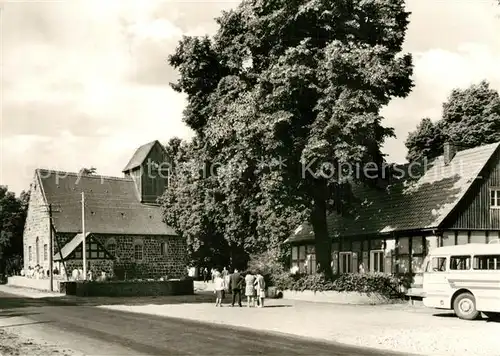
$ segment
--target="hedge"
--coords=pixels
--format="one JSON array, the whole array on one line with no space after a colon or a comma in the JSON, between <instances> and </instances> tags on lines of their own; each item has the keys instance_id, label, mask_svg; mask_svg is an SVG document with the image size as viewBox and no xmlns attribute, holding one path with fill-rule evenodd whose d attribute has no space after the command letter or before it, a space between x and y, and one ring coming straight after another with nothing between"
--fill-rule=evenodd
<instances>
[{"instance_id":1,"label":"hedge","mask_svg":"<svg viewBox=\"0 0 500 356\"><path fill-rule=\"evenodd\" d=\"M308 290L321 292L322 291L353 292L368 294L376 294L388 298L403 298L405 294L401 292L401 285L405 283L402 278L386 274L378 273L365 273L363 274L355 273L349 274L342 274L332 281L327 280L323 274L307 275L302 275L292 278L291 282L287 285L282 285L280 289L287 289L297 291L303 291Z\"/></svg>"}]
</instances>

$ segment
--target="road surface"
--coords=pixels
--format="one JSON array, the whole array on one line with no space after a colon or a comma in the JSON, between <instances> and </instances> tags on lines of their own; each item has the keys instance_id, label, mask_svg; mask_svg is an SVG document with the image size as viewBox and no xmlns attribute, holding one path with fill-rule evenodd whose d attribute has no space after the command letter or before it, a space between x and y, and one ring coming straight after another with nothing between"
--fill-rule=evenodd
<instances>
[{"instance_id":1,"label":"road surface","mask_svg":"<svg viewBox=\"0 0 500 356\"><path fill-rule=\"evenodd\" d=\"M339 344L322 342L276 334L196 322L186 320L123 312L59 301L55 299L32 299L0 292L0 328L32 338L61 345L87 355L250 355L346 355L353 356L360 355L390 355L385 351L358 348Z\"/></svg>"}]
</instances>

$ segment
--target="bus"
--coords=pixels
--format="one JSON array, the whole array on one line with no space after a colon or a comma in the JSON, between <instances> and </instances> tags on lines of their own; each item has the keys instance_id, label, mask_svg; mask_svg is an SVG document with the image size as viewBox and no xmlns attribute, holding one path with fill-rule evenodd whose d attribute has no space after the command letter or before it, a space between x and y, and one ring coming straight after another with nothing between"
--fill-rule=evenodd
<instances>
[{"instance_id":1,"label":"bus","mask_svg":"<svg viewBox=\"0 0 500 356\"><path fill-rule=\"evenodd\" d=\"M498 240L494 240L487 244L469 244L441 247L432 250L424 260L423 269L423 302L426 307L441 309L453 310L460 319L473 320L479 318L481 313L485 314L488 318L500 320L500 245Z\"/></svg>"}]
</instances>

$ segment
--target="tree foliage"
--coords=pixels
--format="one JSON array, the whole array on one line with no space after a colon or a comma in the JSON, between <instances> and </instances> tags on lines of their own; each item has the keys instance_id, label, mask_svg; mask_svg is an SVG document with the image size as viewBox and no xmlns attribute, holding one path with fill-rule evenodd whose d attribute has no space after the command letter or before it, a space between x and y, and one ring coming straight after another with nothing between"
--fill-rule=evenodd
<instances>
[{"instance_id":1,"label":"tree foliage","mask_svg":"<svg viewBox=\"0 0 500 356\"><path fill-rule=\"evenodd\" d=\"M442 118L434 123L428 118L423 119L415 131L410 133L405 143L408 150L407 159L411 161L423 157L434 158L442 154L442 146L447 140L461 146L469 148L500 141L500 95L496 90L492 89L486 80L465 89L454 89L443 106Z\"/></svg>"},{"instance_id":2,"label":"tree foliage","mask_svg":"<svg viewBox=\"0 0 500 356\"><path fill-rule=\"evenodd\" d=\"M95 175L97 171L98 170L94 167L92 167L88 168L84 167L79 170L79 175Z\"/></svg>"},{"instance_id":3,"label":"tree foliage","mask_svg":"<svg viewBox=\"0 0 500 356\"><path fill-rule=\"evenodd\" d=\"M0 275L4 273L6 265L9 260L23 255L23 233L29 199L29 192L21 191L20 198L16 197L14 193L9 191L6 186L0 186Z\"/></svg>"},{"instance_id":4,"label":"tree foliage","mask_svg":"<svg viewBox=\"0 0 500 356\"><path fill-rule=\"evenodd\" d=\"M409 14L404 9L404 0L245 0L235 9L224 13L217 20L219 28L213 39L206 37L184 37L170 59L170 64L179 70L180 78L173 88L188 95L188 105L183 119L196 133L200 146L196 151L194 160L218 167L216 174L194 179L200 191L195 193L206 215L217 217L215 224L227 242L255 251L280 244L298 222L307 220L312 224L316 238L316 252L321 268L330 274L331 242L327 232L326 217L329 211L344 213L347 206L342 199L347 184L337 166L374 162L379 164L384 160L380 148L385 138L394 133L381 125L380 109L394 97L405 97L411 90L412 56L401 54Z\"/></svg>"}]
</instances>

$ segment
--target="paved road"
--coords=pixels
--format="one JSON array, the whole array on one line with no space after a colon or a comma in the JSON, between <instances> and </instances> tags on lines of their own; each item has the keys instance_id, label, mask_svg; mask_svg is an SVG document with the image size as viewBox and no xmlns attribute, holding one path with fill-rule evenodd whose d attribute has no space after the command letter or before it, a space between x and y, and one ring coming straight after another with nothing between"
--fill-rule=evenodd
<instances>
[{"instance_id":1,"label":"paved road","mask_svg":"<svg viewBox=\"0 0 500 356\"><path fill-rule=\"evenodd\" d=\"M339 344L320 342L274 334L177 319L121 312L60 301L43 299L30 299L0 292L0 328L12 329L29 337L34 335L50 343L59 340L64 340L66 346L88 355L244 355L351 355L388 355L388 352L352 347Z\"/></svg>"}]
</instances>

